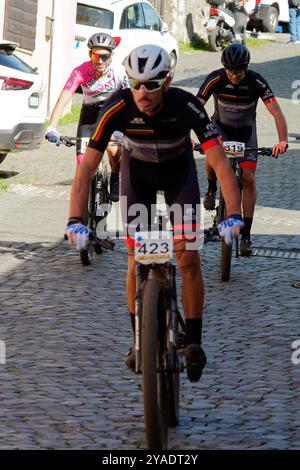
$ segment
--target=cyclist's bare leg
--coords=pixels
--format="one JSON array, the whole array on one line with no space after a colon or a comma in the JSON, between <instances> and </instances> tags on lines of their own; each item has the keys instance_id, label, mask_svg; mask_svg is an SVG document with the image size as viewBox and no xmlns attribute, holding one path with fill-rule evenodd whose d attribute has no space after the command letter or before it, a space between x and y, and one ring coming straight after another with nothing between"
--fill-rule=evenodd
<instances>
[{"instance_id":1,"label":"cyclist's bare leg","mask_svg":"<svg viewBox=\"0 0 300 470\"><path fill-rule=\"evenodd\" d=\"M186 240L177 240L174 242L176 254L177 263L182 276L182 295L184 311L186 319L198 318L202 318L202 313L204 301L204 287L200 262L200 258L197 250L185 250L186 246Z\"/></svg>"},{"instance_id":2,"label":"cyclist's bare leg","mask_svg":"<svg viewBox=\"0 0 300 470\"><path fill-rule=\"evenodd\" d=\"M213 169L209 164L205 158L205 168L207 176L208 184L208 188L204 198L204 205L205 209L209 210L213 210L215 207L215 199L217 187L216 175Z\"/></svg>"},{"instance_id":3,"label":"cyclist's bare leg","mask_svg":"<svg viewBox=\"0 0 300 470\"><path fill-rule=\"evenodd\" d=\"M117 174L120 172L120 165L122 150L121 146L117 145L115 146L111 146L109 145L106 150L107 150L108 158L112 173Z\"/></svg>"},{"instance_id":4,"label":"cyclist's bare leg","mask_svg":"<svg viewBox=\"0 0 300 470\"><path fill-rule=\"evenodd\" d=\"M136 262L134 256L134 248L133 246L129 246L127 247L128 251L128 262L127 279L126 281L127 295L129 311L131 312L135 312L135 293L136 283L135 272Z\"/></svg>"},{"instance_id":5,"label":"cyclist's bare leg","mask_svg":"<svg viewBox=\"0 0 300 470\"><path fill-rule=\"evenodd\" d=\"M243 214L244 218L253 218L257 195L256 188L256 181L255 170L251 169L243 169Z\"/></svg>"},{"instance_id":6,"label":"cyclist's bare leg","mask_svg":"<svg viewBox=\"0 0 300 470\"><path fill-rule=\"evenodd\" d=\"M257 193L256 190L256 178L254 169L243 169L243 217L245 225L241 232L242 238L240 246L240 252L241 256L249 256L252 254L251 241L251 229L252 225Z\"/></svg>"}]
</instances>

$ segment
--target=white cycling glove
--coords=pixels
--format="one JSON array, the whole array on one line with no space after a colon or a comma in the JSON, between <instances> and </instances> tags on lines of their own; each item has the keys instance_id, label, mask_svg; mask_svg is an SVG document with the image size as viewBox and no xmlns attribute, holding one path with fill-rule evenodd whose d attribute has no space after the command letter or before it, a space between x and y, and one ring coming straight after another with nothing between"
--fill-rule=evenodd
<instances>
[{"instance_id":1,"label":"white cycling glove","mask_svg":"<svg viewBox=\"0 0 300 470\"><path fill-rule=\"evenodd\" d=\"M88 227L80 223L73 223L66 228L66 233L69 234L74 234L75 241L77 250L80 251L86 249L89 243L89 236L91 232Z\"/></svg>"},{"instance_id":2,"label":"white cycling glove","mask_svg":"<svg viewBox=\"0 0 300 470\"><path fill-rule=\"evenodd\" d=\"M224 238L225 242L227 245L231 245L233 241L233 238L238 236L240 232L240 229L244 227L244 223L241 216L239 215L232 215L234 216L230 216L227 220L222 221L218 226L218 230L221 237Z\"/></svg>"}]
</instances>

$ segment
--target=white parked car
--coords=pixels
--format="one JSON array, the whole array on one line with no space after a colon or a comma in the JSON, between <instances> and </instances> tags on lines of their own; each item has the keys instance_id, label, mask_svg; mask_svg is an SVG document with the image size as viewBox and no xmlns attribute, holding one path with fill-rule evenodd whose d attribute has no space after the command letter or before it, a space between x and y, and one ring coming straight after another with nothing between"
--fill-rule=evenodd
<instances>
[{"instance_id":1,"label":"white parked car","mask_svg":"<svg viewBox=\"0 0 300 470\"><path fill-rule=\"evenodd\" d=\"M278 23L282 23L286 29L288 25L289 21L289 13L288 0L250 0L244 5L249 15L251 25L262 28L264 31L274 33L277 29Z\"/></svg>"},{"instance_id":2,"label":"white parked car","mask_svg":"<svg viewBox=\"0 0 300 470\"><path fill-rule=\"evenodd\" d=\"M0 39L0 107L1 111L0 116L0 163L3 161L7 153L11 151L17 151L36 148L40 143L44 135L45 113L45 107L42 102L44 97L45 86L41 78L38 73L22 60L16 56L14 52L17 44Z\"/></svg>"},{"instance_id":3,"label":"white parked car","mask_svg":"<svg viewBox=\"0 0 300 470\"><path fill-rule=\"evenodd\" d=\"M77 3L77 11L75 35L74 67L87 60L88 60L87 43L87 39L93 34L100 31L108 33L114 37L118 46L115 50L114 55L115 60L122 62L132 49L143 44L157 44L165 48L172 58L174 66L178 58L178 45L176 39L169 33L167 25L162 20L151 4L145 0L138 1L126 0L82 0Z\"/></svg>"}]
</instances>

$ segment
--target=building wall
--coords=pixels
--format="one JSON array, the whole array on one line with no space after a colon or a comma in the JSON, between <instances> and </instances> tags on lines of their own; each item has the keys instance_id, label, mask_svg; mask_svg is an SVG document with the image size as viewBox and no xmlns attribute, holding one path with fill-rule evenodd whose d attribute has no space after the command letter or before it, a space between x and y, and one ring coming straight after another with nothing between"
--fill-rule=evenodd
<instances>
[{"instance_id":1,"label":"building wall","mask_svg":"<svg viewBox=\"0 0 300 470\"><path fill-rule=\"evenodd\" d=\"M188 42L194 39L200 38L205 39L207 38L206 30L203 25L208 14L209 6L205 0L150 0L163 19L168 25L171 33L175 36L178 41L183 42Z\"/></svg>"}]
</instances>

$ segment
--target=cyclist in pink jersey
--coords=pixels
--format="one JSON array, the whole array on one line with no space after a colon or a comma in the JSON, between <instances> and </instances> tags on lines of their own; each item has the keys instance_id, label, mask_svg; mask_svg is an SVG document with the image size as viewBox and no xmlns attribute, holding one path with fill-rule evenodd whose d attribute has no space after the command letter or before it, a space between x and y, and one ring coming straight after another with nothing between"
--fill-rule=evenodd
<instances>
[{"instance_id":1,"label":"cyclist in pink jersey","mask_svg":"<svg viewBox=\"0 0 300 470\"><path fill-rule=\"evenodd\" d=\"M96 33L88 39L88 44L90 60L82 64L74 69L68 79L61 93L51 114L49 126L47 130L46 138L53 143L59 143L60 135L56 128L60 117L63 113L64 109L80 86L83 94L83 102L77 130L77 136L81 138L77 143L76 149L77 157L77 164L80 164L83 157L87 139L91 136L100 110L105 102L114 92L128 87L127 75L122 65L116 66L111 63L115 44L114 40L109 34L103 33ZM119 198L119 173L120 167L121 147L108 145L107 151L111 168L110 193L112 201L116 202Z\"/></svg>"}]
</instances>

